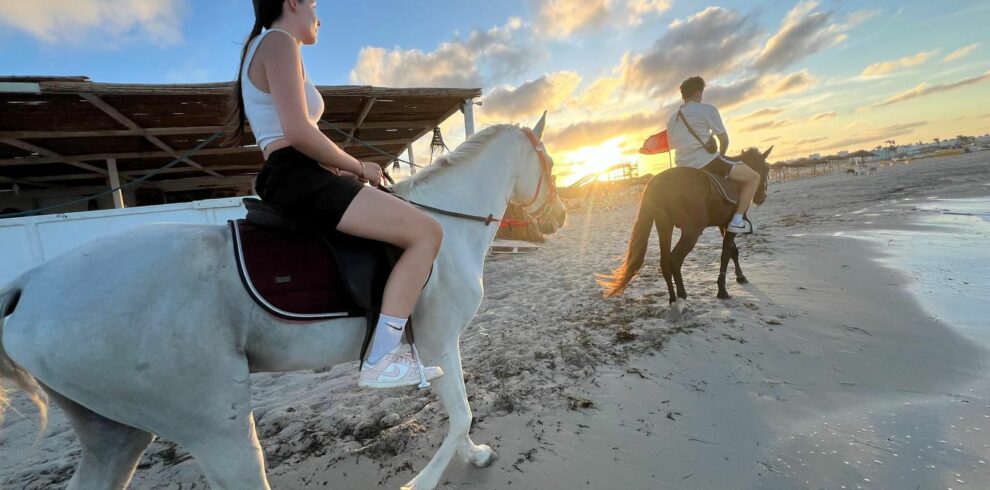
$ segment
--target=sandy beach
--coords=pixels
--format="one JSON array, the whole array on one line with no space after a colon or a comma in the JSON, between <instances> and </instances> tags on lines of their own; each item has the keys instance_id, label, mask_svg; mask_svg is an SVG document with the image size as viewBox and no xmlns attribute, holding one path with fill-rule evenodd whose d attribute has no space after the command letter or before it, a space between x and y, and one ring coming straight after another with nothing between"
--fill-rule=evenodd
<instances>
[{"instance_id":1,"label":"sandy beach","mask_svg":"<svg viewBox=\"0 0 990 490\"><path fill-rule=\"evenodd\" d=\"M946 200L990 197L990 151L884 168L868 176L839 175L772 184L766 204L751 214L761 234L739 239L743 269L752 284L730 284L731 301L715 299L719 237L709 229L684 265L689 307L685 320L670 324L655 235L643 269L623 297L603 300L593 274L609 272L624 251L636 209L569 216L569 224L535 253L489 257L485 271L486 300L461 341L469 396L475 414L474 441L493 445L501 459L484 471L454 461L442 488L544 489L983 488L990 486L990 315L978 291L990 291L985 273L989 256L980 217L940 214ZM447 430L443 411L430 392L370 392L357 389L354 364L322 371L253 375L255 414L273 488L398 488L424 466ZM47 489L64 487L79 456L78 442L57 408L53 407L50 426L37 442L36 411L17 394L0 434L0 489ZM185 452L167 441L156 441L148 450L131 486L140 489L206 489L201 471ZM939 247L940 240L970 252L954 269L939 262L918 274L903 251ZM963 291L944 302L936 292ZM967 282L955 289L947 281Z\"/></svg>"}]
</instances>

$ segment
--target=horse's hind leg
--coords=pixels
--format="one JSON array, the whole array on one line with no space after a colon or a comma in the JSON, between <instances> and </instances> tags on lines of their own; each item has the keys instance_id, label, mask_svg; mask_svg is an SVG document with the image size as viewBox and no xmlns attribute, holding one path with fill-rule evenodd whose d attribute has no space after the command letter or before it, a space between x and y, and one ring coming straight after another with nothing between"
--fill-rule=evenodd
<instances>
[{"instance_id":1,"label":"horse's hind leg","mask_svg":"<svg viewBox=\"0 0 990 490\"><path fill-rule=\"evenodd\" d=\"M50 389L45 389L62 409L79 440L82 448L82 456L79 464L67 487L68 490L85 489L126 489L145 450L154 439L153 435L145 431L113 421L93 412Z\"/></svg>"},{"instance_id":2,"label":"horse's hind leg","mask_svg":"<svg viewBox=\"0 0 990 490\"><path fill-rule=\"evenodd\" d=\"M684 285L681 270L683 263L687 256L695 246L703 230L682 229L681 236L672 252L672 258L673 274L677 289L678 298L683 299L687 299L687 294Z\"/></svg>"},{"instance_id":3,"label":"horse's hind leg","mask_svg":"<svg viewBox=\"0 0 990 490\"><path fill-rule=\"evenodd\" d=\"M677 299L672 278L673 267L671 257L673 226L662 222L658 219L655 223L658 233L660 242L661 262L661 272L668 288L668 296L670 304L674 304Z\"/></svg>"}]
</instances>

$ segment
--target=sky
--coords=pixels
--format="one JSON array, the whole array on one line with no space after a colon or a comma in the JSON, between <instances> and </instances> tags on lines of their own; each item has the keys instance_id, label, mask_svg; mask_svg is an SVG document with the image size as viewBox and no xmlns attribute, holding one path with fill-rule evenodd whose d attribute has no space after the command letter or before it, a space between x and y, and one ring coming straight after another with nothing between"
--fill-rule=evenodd
<instances>
[{"instance_id":1,"label":"sky","mask_svg":"<svg viewBox=\"0 0 990 490\"><path fill-rule=\"evenodd\" d=\"M732 142L729 154L747 147L776 147L771 161L876 147L891 139L900 144L990 133L990 3L984 0L900 1L724 1L710 4L683 0L432 0L424 3L401 0L316 0L323 25L318 44L302 48L307 71L318 85L363 84L398 87L478 87L484 94L475 113L477 128L498 123L534 124L544 109L550 110L545 141L563 181L624 161L639 162L641 174L667 167L667 155L645 156L636 153L646 136L664 129L668 117L681 104L677 86L687 77L700 74L708 83L704 101L719 106ZM98 82L181 83L226 81L236 77L239 50L254 21L249 0L0 0L0 75L85 75ZM441 127L449 147L464 140L463 119L456 115ZM413 145L419 162L429 158L428 140Z\"/></svg>"}]
</instances>

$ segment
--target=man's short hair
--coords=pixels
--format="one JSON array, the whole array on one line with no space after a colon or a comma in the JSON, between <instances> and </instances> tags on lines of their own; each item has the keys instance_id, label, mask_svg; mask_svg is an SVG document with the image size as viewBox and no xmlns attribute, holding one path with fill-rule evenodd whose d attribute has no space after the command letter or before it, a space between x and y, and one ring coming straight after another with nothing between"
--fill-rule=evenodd
<instances>
[{"instance_id":1,"label":"man's short hair","mask_svg":"<svg viewBox=\"0 0 990 490\"><path fill-rule=\"evenodd\" d=\"M699 76L694 76L683 81L680 87L681 94L683 99L687 99L704 90L705 86L704 80Z\"/></svg>"}]
</instances>

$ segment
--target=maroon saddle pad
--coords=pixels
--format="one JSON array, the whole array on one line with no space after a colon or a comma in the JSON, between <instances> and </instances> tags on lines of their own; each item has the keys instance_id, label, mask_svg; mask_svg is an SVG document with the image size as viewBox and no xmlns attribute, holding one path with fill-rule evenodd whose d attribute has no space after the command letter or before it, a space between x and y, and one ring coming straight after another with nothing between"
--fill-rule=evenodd
<instances>
[{"instance_id":1,"label":"maroon saddle pad","mask_svg":"<svg viewBox=\"0 0 990 490\"><path fill-rule=\"evenodd\" d=\"M304 321L314 321L365 315L365 310L356 304L342 277L338 262L326 241L315 233L258 226L246 220L230 221L237 264L241 279L249 295L263 308L270 313L284 319Z\"/></svg>"}]
</instances>

